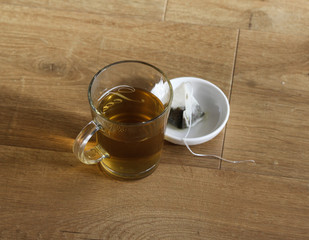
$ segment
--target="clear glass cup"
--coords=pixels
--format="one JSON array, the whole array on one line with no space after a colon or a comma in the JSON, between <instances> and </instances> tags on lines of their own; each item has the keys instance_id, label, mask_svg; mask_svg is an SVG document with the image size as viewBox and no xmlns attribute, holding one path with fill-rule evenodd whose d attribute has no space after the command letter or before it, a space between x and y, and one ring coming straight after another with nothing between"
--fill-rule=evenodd
<instances>
[{"instance_id":1,"label":"clear glass cup","mask_svg":"<svg viewBox=\"0 0 309 240\"><path fill-rule=\"evenodd\" d=\"M90 83L88 91L88 98L91 109L92 119L82 130L76 138L73 147L73 152L80 161L86 164L94 164L98 163L103 170L111 175L119 178L132 179L142 178L152 173L158 165L160 160L164 139L164 135L173 95L172 85L168 79L162 71L156 67L144 62L129 60L114 63L107 66L100 70L93 78Z\"/></svg>"}]
</instances>

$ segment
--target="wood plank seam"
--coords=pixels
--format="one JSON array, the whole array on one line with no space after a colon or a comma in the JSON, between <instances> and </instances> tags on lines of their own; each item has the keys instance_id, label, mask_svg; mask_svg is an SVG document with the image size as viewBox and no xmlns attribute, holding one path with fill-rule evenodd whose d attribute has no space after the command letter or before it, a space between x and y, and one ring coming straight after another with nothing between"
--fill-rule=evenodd
<instances>
[{"instance_id":1,"label":"wood plank seam","mask_svg":"<svg viewBox=\"0 0 309 240\"><path fill-rule=\"evenodd\" d=\"M232 70L231 77L229 93L228 99L229 101L230 104L231 102L231 98L233 85L234 79L235 66L236 64L237 54L239 42L240 29L237 29L236 39L234 55ZM228 123L224 129L224 132L222 141L221 158L223 158L224 146L226 134L227 129L228 125ZM218 169L221 170L222 160L220 160Z\"/></svg>"},{"instance_id":2,"label":"wood plank seam","mask_svg":"<svg viewBox=\"0 0 309 240\"><path fill-rule=\"evenodd\" d=\"M162 20L164 23L166 16L168 2L168 0L165 0L164 4L164 8L163 11L164 9L163 13Z\"/></svg>"}]
</instances>

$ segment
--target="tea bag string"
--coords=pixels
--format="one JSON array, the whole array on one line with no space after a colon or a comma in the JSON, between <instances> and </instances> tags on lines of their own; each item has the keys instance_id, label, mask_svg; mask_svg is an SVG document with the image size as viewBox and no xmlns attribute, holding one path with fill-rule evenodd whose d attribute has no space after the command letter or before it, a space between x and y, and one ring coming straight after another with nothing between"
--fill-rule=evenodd
<instances>
[{"instance_id":1,"label":"tea bag string","mask_svg":"<svg viewBox=\"0 0 309 240\"><path fill-rule=\"evenodd\" d=\"M187 142L187 138L191 130L192 124L192 112L191 110L189 121L189 125L188 130L184 138L183 139L184 143L187 148L194 156L203 157L213 157L229 163L239 163L250 162L255 163L255 160L239 160L237 161L233 160L229 160L224 158L217 155L211 154L201 154L193 152L191 148L189 146ZM193 94L193 92L190 93Z\"/></svg>"}]
</instances>

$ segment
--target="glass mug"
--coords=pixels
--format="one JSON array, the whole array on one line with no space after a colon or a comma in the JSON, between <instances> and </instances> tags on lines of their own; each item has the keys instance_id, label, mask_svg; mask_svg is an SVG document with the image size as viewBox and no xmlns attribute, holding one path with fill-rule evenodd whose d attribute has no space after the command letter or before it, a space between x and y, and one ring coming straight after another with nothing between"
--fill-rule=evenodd
<instances>
[{"instance_id":1,"label":"glass mug","mask_svg":"<svg viewBox=\"0 0 309 240\"><path fill-rule=\"evenodd\" d=\"M88 91L88 98L91 109L92 116L92 120L84 127L76 138L73 147L73 152L80 161L86 164L98 164L104 171L113 176L118 178L133 179L141 178L149 175L155 170L159 163L164 141L164 135L173 95L172 85L163 72L156 67L144 62L130 60L113 63L100 70L93 78L90 83ZM90 139L95 135L95 141L91 143Z\"/></svg>"}]
</instances>

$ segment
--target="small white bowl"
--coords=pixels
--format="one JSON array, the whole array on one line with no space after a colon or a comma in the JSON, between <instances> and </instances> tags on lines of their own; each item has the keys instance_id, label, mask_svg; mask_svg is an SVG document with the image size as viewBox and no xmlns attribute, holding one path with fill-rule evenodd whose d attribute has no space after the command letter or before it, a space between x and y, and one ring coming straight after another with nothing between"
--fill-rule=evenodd
<instances>
[{"instance_id":1,"label":"small white bowl","mask_svg":"<svg viewBox=\"0 0 309 240\"><path fill-rule=\"evenodd\" d=\"M223 92L217 86L206 80L198 78L192 77L182 77L180 78L176 78L171 80L172 85L174 90L178 86L183 82L191 82L193 89L193 94L196 99L205 113L204 119L191 128L190 133L186 139L187 145L195 145L203 143L208 141L212 139L218 135L222 130L225 126L228 120L230 111L229 102L227 98ZM170 142L181 145L185 145L183 139L187 133L188 128L180 129L168 123L165 134L165 139Z\"/></svg>"}]
</instances>

